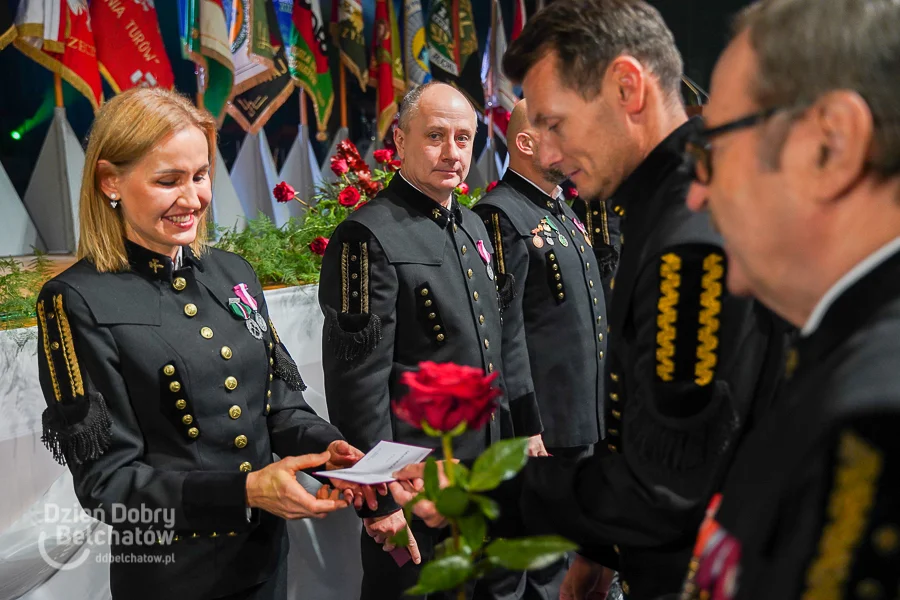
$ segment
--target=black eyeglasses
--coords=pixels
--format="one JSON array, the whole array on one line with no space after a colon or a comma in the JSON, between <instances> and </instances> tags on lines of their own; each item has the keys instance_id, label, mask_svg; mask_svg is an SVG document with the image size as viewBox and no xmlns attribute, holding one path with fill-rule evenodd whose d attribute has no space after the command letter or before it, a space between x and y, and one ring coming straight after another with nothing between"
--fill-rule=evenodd
<instances>
[{"instance_id":1,"label":"black eyeglasses","mask_svg":"<svg viewBox=\"0 0 900 600\"><path fill-rule=\"evenodd\" d=\"M781 108L770 108L749 116L712 128L705 129L697 133L694 138L686 143L685 151L694 166L694 180L703 185L708 185L712 177L712 139L726 133L755 126L765 121L778 112Z\"/></svg>"}]
</instances>

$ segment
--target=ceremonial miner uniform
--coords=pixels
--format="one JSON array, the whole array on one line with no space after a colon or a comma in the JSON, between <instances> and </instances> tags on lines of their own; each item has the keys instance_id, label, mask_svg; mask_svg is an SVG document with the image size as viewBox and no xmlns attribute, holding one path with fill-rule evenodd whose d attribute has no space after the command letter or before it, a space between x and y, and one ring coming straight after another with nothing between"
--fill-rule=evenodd
<instances>
[{"instance_id":1,"label":"ceremonial miner uniform","mask_svg":"<svg viewBox=\"0 0 900 600\"><path fill-rule=\"evenodd\" d=\"M787 363L789 378L775 409L769 412L741 446L724 485L718 512L712 509L698 540L699 561L693 562L684 598L746 599L853 598L862 600L897 597L900 586L900 436L900 370L896 367L900 349L900 240L896 240L865 261L867 265L840 280L815 312Z\"/></svg>"},{"instance_id":2,"label":"ceremonial miner uniform","mask_svg":"<svg viewBox=\"0 0 900 600\"><path fill-rule=\"evenodd\" d=\"M474 207L490 232L495 250L494 267L500 278L510 278L515 292L509 307L504 311L504 329L523 323L534 386L544 427L543 440L551 453L559 455L558 449L584 449L600 440L602 433L603 362L606 350L606 308L600 282L600 273L586 228L558 195L553 198L509 168L501 182Z\"/></svg>"},{"instance_id":3,"label":"ceremonial miner uniform","mask_svg":"<svg viewBox=\"0 0 900 600\"><path fill-rule=\"evenodd\" d=\"M335 428L317 416L303 400L300 375L272 326L259 282L246 260L215 249L199 258L184 246L182 267L176 269L171 259L126 241L131 271L100 274L89 261L83 259L44 286L37 304L40 343L39 374L48 407L44 414L44 439L59 461L68 463L79 500L86 509L103 509L110 518L114 502L130 508L171 509L175 517L174 537L167 538L163 523L124 523L113 525L120 530L157 530L161 543L142 546L111 543L113 557L131 553L149 556L147 561L112 562L109 579L114 599L215 598L245 590L269 578L286 554L285 521L267 512L246 509L246 473L272 463L272 452L285 456L320 452L340 436ZM152 562L152 558L173 555L174 563Z\"/></svg>"},{"instance_id":4,"label":"ceremonial miner uniform","mask_svg":"<svg viewBox=\"0 0 900 600\"><path fill-rule=\"evenodd\" d=\"M610 314L606 390L606 441L598 455L573 465L550 459L531 461L524 471L525 485L522 506L525 522L539 531L554 531L579 543L585 556L620 571L626 596L641 600L679 591L686 571L696 530L729 449L761 389L770 390L763 373L771 335L771 320L750 301L731 297L725 290L726 263L719 237L713 231L707 215L691 213L684 204L691 178L682 158L683 141L698 124L690 121L664 140L614 194L624 211L622 252Z\"/></svg>"},{"instance_id":5,"label":"ceremonial miner uniform","mask_svg":"<svg viewBox=\"0 0 900 600\"><path fill-rule=\"evenodd\" d=\"M624 208L613 198L605 200L594 200L588 201L578 197L572 204L572 208L575 214L585 226L590 236L601 275L607 306L611 306L611 297L614 280L619 261L621 246L621 218L624 213Z\"/></svg>"},{"instance_id":6,"label":"ceremonial miner uniform","mask_svg":"<svg viewBox=\"0 0 900 600\"><path fill-rule=\"evenodd\" d=\"M504 340L497 287L492 261L493 247L480 218L454 200L449 211L416 189L398 173L375 199L348 217L332 235L323 262L318 299L326 316L323 337L323 366L330 419L355 446L366 452L383 439L439 449L440 441L394 417L389 401L406 393L398 383L401 373L416 369L420 361L450 362L500 373L499 384L504 392L499 409L483 430L468 431L454 439L454 454L462 459L472 459L500 437L540 434L541 422L531 383L524 340ZM397 597L417 579L411 562L399 576L393 561L363 531L364 597L385 598ZM429 554L429 539L436 534L414 522L413 527L424 562ZM380 498L377 514L387 514L399 508L388 498Z\"/></svg>"}]
</instances>

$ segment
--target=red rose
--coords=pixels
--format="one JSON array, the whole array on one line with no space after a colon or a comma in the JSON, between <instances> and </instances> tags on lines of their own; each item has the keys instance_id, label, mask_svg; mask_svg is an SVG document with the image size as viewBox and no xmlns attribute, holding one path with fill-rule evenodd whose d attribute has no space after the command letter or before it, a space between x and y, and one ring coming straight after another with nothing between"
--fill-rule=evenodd
<instances>
[{"instance_id":1,"label":"red rose","mask_svg":"<svg viewBox=\"0 0 900 600\"><path fill-rule=\"evenodd\" d=\"M571 186L565 188L564 192L565 198L571 200L579 197L578 191L575 187Z\"/></svg>"},{"instance_id":2,"label":"red rose","mask_svg":"<svg viewBox=\"0 0 900 600\"><path fill-rule=\"evenodd\" d=\"M347 161L343 158L337 155L331 157L331 161L330 165L333 172L339 177L349 172L349 166Z\"/></svg>"},{"instance_id":3,"label":"red rose","mask_svg":"<svg viewBox=\"0 0 900 600\"><path fill-rule=\"evenodd\" d=\"M373 154L374 158L378 163L383 164L389 163L393 157L393 152L389 149L378 149L380 150L375 150Z\"/></svg>"},{"instance_id":4,"label":"red rose","mask_svg":"<svg viewBox=\"0 0 900 600\"><path fill-rule=\"evenodd\" d=\"M463 422L467 423L468 429L473 430L483 427L490 418L496 406L496 399L502 392L492 385L499 373L485 375L482 369L457 365L452 363L437 364L432 362L421 362L417 372L406 372L401 375L400 382L409 388L408 394L393 404L393 410L397 417L417 428L422 428L422 422L427 423L431 428L441 432L450 432Z\"/></svg>"},{"instance_id":5,"label":"red rose","mask_svg":"<svg viewBox=\"0 0 900 600\"><path fill-rule=\"evenodd\" d=\"M396 159L390 161L389 166L393 171L399 171L401 167L401 161Z\"/></svg>"},{"instance_id":6,"label":"red rose","mask_svg":"<svg viewBox=\"0 0 900 600\"><path fill-rule=\"evenodd\" d=\"M325 252L330 239L321 236L314 239L309 245L310 250L315 254L322 256Z\"/></svg>"},{"instance_id":7,"label":"red rose","mask_svg":"<svg viewBox=\"0 0 900 600\"><path fill-rule=\"evenodd\" d=\"M459 193L466 195L469 193L469 187L465 182L461 182L457 188L456 188Z\"/></svg>"},{"instance_id":8,"label":"red rose","mask_svg":"<svg viewBox=\"0 0 900 600\"><path fill-rule=\"evenodd\" d=\"M273 194L278 203L283 203L289 202L295 198L294 197L296 193L293 187L283 181L281 183L277 184L273 190Z\"/></svg>"},{"instance_id":9,"label":"red rose","mask_svg":"<svg viewBox=\"0 0 900 600\"><path fill-rule=\"evenodd\" d=\"M495 180L488 184L486 188L485 193L487 193L493 190L499 183L500 182Z\"/></svg>"},{"instance_id":10,"label":"red rose","mask_svg":"<svg viewBox=\"0 0 900 600\"><path fill-rule=\"evenodd\" d=\"M367 163L360 157L356 157L349 160L349 165L352 170L357 173L369 173L370 169Z\"/></svg>"},{"instance_id":11,"label":"red rose","mask_svg":"<svg viewBox=\"0 0 900 600\"><path fill-rule=\"evenodd\" d=\"M370 199L375 197L383 188L382 184L379 182L370 182L364 186L363 189L366 194Z\"/></svg>"},{"instance_id":12,"label":"red rose","mask_svg":"<svg viewBox=\"0 0 900 600\"><path fill-rule=\"evenodd\" d=\"M355 187L351 186L347 186L339 193L338 200L341 205L347 207L352 207L356 205L361 198L360 191Z\"/></svg>"},{"instance_id":13,"label":"red rose","mask_svg":"<svg viewBox=\"0 0 900 600\"><path fill-rule=\"evenodd\" d=\"M369 203L367 202L369 201L361 201L363 202L359 202L354 208L354 210L358 210L363 206Z\"/></svg>"},{"instance_id":14,"label":"red rose","mask_svg":"<svg viewBox=\"0 0 900 600\"><path fill-rule=\"evenodd\" d=\"M359 157L359 153L357 147L353 143L348 140L343 140L338 144L337 151L337 155L345 159L350 159L355 157Z\"/></svg>"}]
</instances>

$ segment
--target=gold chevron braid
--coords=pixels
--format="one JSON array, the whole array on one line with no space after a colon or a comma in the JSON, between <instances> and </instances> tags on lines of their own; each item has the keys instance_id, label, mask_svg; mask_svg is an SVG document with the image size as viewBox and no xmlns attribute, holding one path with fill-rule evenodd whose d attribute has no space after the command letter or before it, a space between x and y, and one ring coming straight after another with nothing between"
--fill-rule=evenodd
<instances>
[{"instance_id":1,"label":"gold chevron braid","mask_svg":"<svg viewBox=\"0 0 900 600\"><path fill-rule=\"evenodd\" d=\"M660 298L658 304L659 314L656 321L658 326L656 360L657 358L657 376L663 381L672 381L675 368L674 362L675 350L674 342L676 337L677 307L679 300L679 288L681 281L679 271L681 267L681 259L675 253L670 253L663 256L660 268Z\"/></svg>"},{"instance_id":2,"label":"gold chevron braid","mask_svg":"<svg viewBox=\"0 0 900 600\"><path fill-rule=\"evenodd\" d=\"M859 545L868 526L869 514L874 504L878 482L883 466L883 455L863 439L851 432L846 432L841 436L833 486L827 510L828 523L824 530L817 549L818 555L807 573L806 582L807 587L802 600L826 600L844 598L843 590L850 574L853 551Z\"/></svg>"},{"instance_id":3,"label":"gold chevron braid","mask_svg":"<svg viewBox=\"0 0 900 600\"><path fill-rule=\"evenodd\" d=\"M361 279L362 284L360 292L361 294L361 311L364 315L369 313L369 286L368 281L369 263L367 243L361 243L360 261Z\"/></svg>"},{"instance_id":4,"label":"gold chevron braid","mask_svg":"<svg viewBox=\"0 0 900 600\"><path fill-rule=\"evenodd\" d=\"M61 402L61 393L51 352L49 337L47 330L46 316L45 312L44 301L42 300L38 302L37 309L38 318L42 335L42 344L46 359L51 380L56 402Z\"/></svg>"},{"instance_id":5,"label":"gold chevron braid","mask_svg":"<svg viewBox=\"0 0 900 600\"><path fill-rule=\"evenodd\" d=\"M344 242L342 246L341 263L341 279L342 301L342 313L347 313L349 309L349 290L348 267L349 244Z\"/></svg>"},{"instance_id":6,"label":"gold chevron braid","mask_svg":"<svg viewBox=\"0 0 900 600\"><path fill-rule=\"evenodd\" d=\"M718 254L710 254L704 260L703 264L704 274L701 281L702 292L700 298L701 309L699 315L699 321L700 327L698 331L697 363L695 367L695 382L700 386L708 385L713 381L717 360L716 351L718 347L718 340L717 333L720 327L719 316L721 312L721 296L723 290L721 280L724 274L724 268L722 264L722 256Z\"/></svg>"},{"instance_id":7,"label":"gold chevron braid","mask_svg":"<svg viewBox=\"0 0 900 600\"><path fill-rule=\"evenodd\" d=\"M84 396L84 390L78 362L74 349L73 339L69 323L63 305L62 295L55 295L54 302L57 318L57 322L63 347L65 360L72 389L73 397Z\"/></svg>"},{"instance_id":8,"label":"gold chevron braid","mask_svg":"<svg viewBox=\"0 0 900 600\"><path fill-rule=\"evenodd\" d=\"M499 216L496 212L491 215L491 219L494 231L495 243L495 251L497 256L499 272L504 274L506 273L505 266L505 261L503 253L501 229L499 223Z\"/></svg>"}]
</instances>

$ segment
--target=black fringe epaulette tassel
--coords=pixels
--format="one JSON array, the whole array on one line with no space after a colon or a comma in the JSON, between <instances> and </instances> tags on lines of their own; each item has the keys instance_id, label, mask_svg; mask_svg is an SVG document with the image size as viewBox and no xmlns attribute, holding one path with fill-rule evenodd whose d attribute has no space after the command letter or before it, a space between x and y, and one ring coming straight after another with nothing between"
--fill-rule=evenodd
<instances>
[{"instance_id":1,"label":"black fringe epaulette tassel","mask_svg":"<svg viewBox=\"0 0 900 600\"><path fill-rule=\"evenodd\" d=\"M517 294L516 293L515 278L513 274L507 273L502 273L497 276L497 287L500 307L500 311L503 312L508 308Z\"/></svg>"},{"instance_id":2,"label":"black fringe epaulette tassel","mask_svg":"<svg viewBox=\"0 0 900 600\"><path fill-rule=\"evenodd\" d=\"M41 441L52 453L55 461L62 465L71 464L80 465L98 458L108 449L111 439L111 419L105 402L101 394L92 391L84 401L90 402L87 413L81 421L73 424L68 424L63 420L61 410L54 406L45 409L42 416L43 431Z\"/></svg>"},{"instance_id":3,"label":"black fringe epaulette tassel","mask_svg":"<svg viewBox=\"0 0 900 600\"><path fill-rule=\"evenodd\" d=\"M327 342L332 345L335 357L346 362L353 362L367 357L377 346L383 336L381 319L375 314L370 313L356 314L343 313L339 314L333 309L329 308L327 316L328 323Z\"/></svg>"},{"instance_id":4,"label":"black fringe epaulette tassel","mask_svg":"<svg viewBox=\"0 0 900 600\"><path fill-rule=\"evenodd\" d=\"M616 272L619 259L619 252L612 246L601 242L595 249L595 255L598 261L601 277L605 278L610 276Z\"/></svg>"},{"instance_id":5,"label":"black fringe epaulette tassel","mask_svg":"<svg viewBox=\"0 0 900 600\"><path fill-rule=\"evenodd\" d=\"M274 346L274 363L273 367L276 376L285 382L289 389L293 391L304 391L308 388L303 379L295 362L280 342Z\"/></svg>"}]
</instances>

